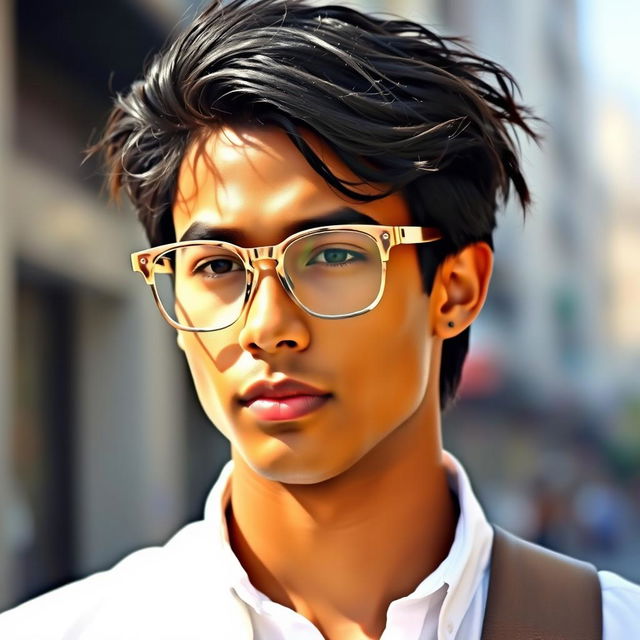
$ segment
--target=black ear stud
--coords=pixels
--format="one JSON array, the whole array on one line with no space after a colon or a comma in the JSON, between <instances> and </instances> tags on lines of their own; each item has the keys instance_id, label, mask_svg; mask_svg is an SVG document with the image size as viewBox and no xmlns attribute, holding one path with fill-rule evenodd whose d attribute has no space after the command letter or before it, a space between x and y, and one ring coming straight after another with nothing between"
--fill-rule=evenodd
<instances>
[{"instance_id":1,"label":"black ear stud","mask_svg":"<svg viewBox=\"0 0 640 640\"><path fill-rule=\"evenodd\" d=\"M449 321L448 323L448 327L453 328L455 325L456 324L452 321Z\"/></svg>"}]
</instances>

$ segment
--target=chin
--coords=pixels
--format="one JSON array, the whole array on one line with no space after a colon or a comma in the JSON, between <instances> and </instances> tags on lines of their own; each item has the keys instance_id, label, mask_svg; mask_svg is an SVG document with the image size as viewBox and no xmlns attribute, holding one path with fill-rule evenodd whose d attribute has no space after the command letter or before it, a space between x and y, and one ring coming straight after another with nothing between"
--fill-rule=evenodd
<instances>
[{"instance_id":1,"label":"chin","mask_svg":"<svg viewBox=\"0 0 640 640\"><path fill-rule=\"evenodd\" d=\"M330 480L344 472L349 465L342 464L335 459L319 459L317 454L307 455L301 454L280 438L273 439L259 451L248 451L239 447L235 449L242 457L244 462L258 475L270 481L285 484L308 485L318 484Z\"/></svg>"},{"instance_id":2,"label":"chin","mask_svg":"<svg viewBox=\"0 0 640 640\"><path fill-rule=\"evenodd\" d=\"M264 472L258 471L264 477L272 482L276 482L287 485L304 485L308 486L320 484L336 477L339 473L328 471L322 471L306 469L298 469L292 468L284 470L265 470Z\"/></svg>"}]
</instances>

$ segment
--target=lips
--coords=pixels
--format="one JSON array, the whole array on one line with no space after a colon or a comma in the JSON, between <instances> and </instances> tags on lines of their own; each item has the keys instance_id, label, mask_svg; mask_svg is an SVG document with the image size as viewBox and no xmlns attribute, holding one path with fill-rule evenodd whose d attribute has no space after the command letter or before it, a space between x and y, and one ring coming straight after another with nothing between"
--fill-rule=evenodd
<instances>
[{"instance_id":1,"label":"lips","mask_svg":"<svg viewBox=\"0 0 640 640\"><path fill-rule=\"evenodd\" d=\"M287 379L276 382L259 381L249 386L239 397L240 404L251 412L258 419L266 421L279 421L294 420L302 417L320 408L331 398L331 394L308 384L292 379Z\"/></svg>"}]
</instances>

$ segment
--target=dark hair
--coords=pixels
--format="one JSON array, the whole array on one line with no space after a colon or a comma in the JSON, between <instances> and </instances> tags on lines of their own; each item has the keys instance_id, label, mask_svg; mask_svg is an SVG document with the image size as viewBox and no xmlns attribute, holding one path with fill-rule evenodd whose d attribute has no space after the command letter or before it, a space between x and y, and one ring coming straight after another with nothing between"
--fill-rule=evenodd
<instances>
[{"instance_id":1,"label":"dark hair","mask_svg":"<svg viewBox=\"0 0 640 640\"><path fill-rule=\"evenodd\" d=\"M383 183L405 195L415 224L441 228L445 240L418 249L425 290L430 293L437 266L447 256L478 240L491 243L499 199L507 199L512 184L525 210L530 196L518 162L516 128L535 139L528 109L516 102L517 86L512 76L500 65L472 53L460 39L440 36L411 21L370 16L344 6L313 6L305 0L215 0L167 48L152 59L142 79L134 83L127 95L117 95L103 136L91 150L105 152L111 191L115 197L123 187L133 202L152 246L175 240L171 212L179 166L188 143L212 128L233 124L274 125L284 130L312 167L333 187L351 199L366 201L382 195L364 196L355 184L336 178L300 135L307 129L319 134L363 183ZM440 379L440 397L443 408L455 395L468 349L469 329L444 342Z\"/></svg>"}]
</instances>

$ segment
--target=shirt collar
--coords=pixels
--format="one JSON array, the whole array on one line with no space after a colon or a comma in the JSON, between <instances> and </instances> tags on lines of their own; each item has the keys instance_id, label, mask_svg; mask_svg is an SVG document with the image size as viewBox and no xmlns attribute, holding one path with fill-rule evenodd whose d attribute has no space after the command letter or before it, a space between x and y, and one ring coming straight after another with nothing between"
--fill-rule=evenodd
<instances>
[{"instance_id":1,"label":"shirt collar","mask_svg":"<svg viewBox=\"0 0 640 640\"><path fill-rule=\"evenodd\" d=\"M258 610L265 606L260 596L267 599L251 585L248 575L231 548L226 518L226 509L229 503L231 487L231 476L233 469L233 462L229 461L223 467L218 478L206 500L204 511L204 521L212 530L214 545L223 565L224 571L220 573L226 578L227 586L248 604Z\"/></svg>"},{"instance_id":2,"label":"shirt collar","mask_svg":"<svg viewBox=\"0 0 640 640\"><path fill-rule=\"evenodd\" d=\"M488 566L493 538L493 532L473 491L468 477L461 463L451 454L443 451L443 463L447 472L450 488L459 501L460 512L453 543L449 553L439 566L420 583L413 592L396 602L409 602L428 597L446 585L447 591L440 614L440 620L454 621L456 627L460 624L466 612ZM205 522L213 529L213 539L225 568L224 574L229 588L259 613L274 604L250 583L249 577L230 547L225 514L230 494L230 478L234 464L230 461L223 468L206 501L204 513Z\"/></svg>"},{"instance_id":3,"label":"shirt collar","mask_svg":"<svg viewBox=\"0 0 640 640\"><path fill-rule=\"evenodd\" d=\"M443 455L443 461L448 474L450 488L458 497L460 514L453 543L449 554L443 563L447 563L444 579L449 588L440 613L440 626L453 624L449 634L454 636L489 566L493 537L493 529L487 520L480 504L473 491L468 477L461 463L452 455L445 451ZM445 637L441 628L438 637Z\"/></svg>"}]
</instances>

